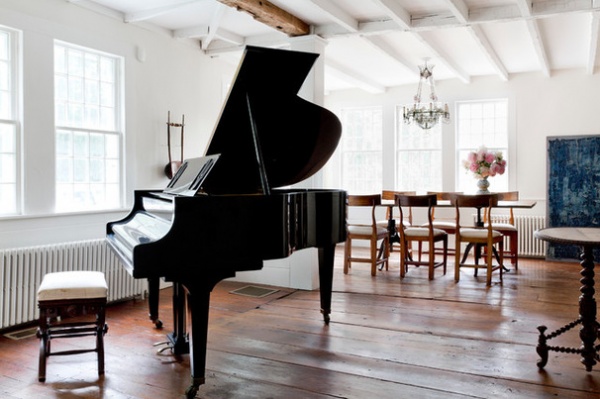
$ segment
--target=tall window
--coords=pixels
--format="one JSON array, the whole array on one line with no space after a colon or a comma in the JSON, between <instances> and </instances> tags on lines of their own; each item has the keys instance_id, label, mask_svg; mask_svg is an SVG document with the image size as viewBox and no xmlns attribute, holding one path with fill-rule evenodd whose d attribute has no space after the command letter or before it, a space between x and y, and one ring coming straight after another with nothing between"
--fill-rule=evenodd
<instances>
[{"instance_id":1,"label":"tall window","mask_svg":"<svg viewBox=\"0 0 600 399\"><path fill-rule=\"evenodd\" d=\"M122 123L121 100L122 85L121 78L122 58L61 42L55 42L54 51L55 81L56 167L56 211L77 211L115 208L121 205L121 171Z\"/></svg>"},{"instance_id":2,"label":"tall window","mask_svg":"<svg viewBox=\"0 0 600 399\"><path fill-rule=\"evenodd\" d=\"M466 171L463 166L463 160L467 159L468 152L476 150L483 145L492 151L501 151L507 162L507 168L510 168L510 161L508 157L508 100L504 99L467 102L457 102L457 191L470 192L476 190L476 180L471 173ZM501 175L494 176L490 181L490 191L508 191L508 173Z\"/></svg>"},{"instance_id":3,"label":"tall window","mask_svg":"<svg viewBox=\"0 0 600 399\"><path fill-rule=\"evenodd\" d=\"M0 215L7 215L19 213L18 186L19 176L20 126L18 119L19 112L18 107L18 73L19 69L18 62L18 45L18 32L0 26Z\"/></svg>"},{"instance_id":4,"label":"tall window","mask_svg":"<svg viewBox=\"0 0 600 399\"><path fill-rule=\"evenodd\" d=\"M439 123L430 129L424 130L414 124L403 124L403 110L402 106L396 106L396 190L407 190L421 192L442 190L442 129Z\"/></svg>"},{"instance_id":5,"label":"tall window","mask_svg":"<svg viewBox=\"0 0 600 399\"><path fill-rule=\"evenodd\" d=\"M341 147L342 151L341 171L342 181L342 188L353 194L380 193L382 189L382 111L381 107L366 107L364 108L355 108L343 109L341 115L343 130Z\"/></svg>"}]
</instances>

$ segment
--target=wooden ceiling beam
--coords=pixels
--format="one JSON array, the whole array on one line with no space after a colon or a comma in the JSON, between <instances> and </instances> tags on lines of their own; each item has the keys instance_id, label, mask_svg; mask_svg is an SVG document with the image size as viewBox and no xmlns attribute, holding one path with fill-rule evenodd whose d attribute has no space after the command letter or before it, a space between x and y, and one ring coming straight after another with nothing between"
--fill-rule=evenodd
<instances>
[{"instance_id":1,"label":"wooden ceiling beam","mask_svg":"<svg viewBox=\"0 0 600 399\"><path fill-rule=\"evenodd\" d=\"M295 16L265 0L218 0L219 2L228 6L247 13L251 15L254 19L279 31L289 36L300 36L310 34L310 26L306 23Z\"/></svg>"}]
</instances>

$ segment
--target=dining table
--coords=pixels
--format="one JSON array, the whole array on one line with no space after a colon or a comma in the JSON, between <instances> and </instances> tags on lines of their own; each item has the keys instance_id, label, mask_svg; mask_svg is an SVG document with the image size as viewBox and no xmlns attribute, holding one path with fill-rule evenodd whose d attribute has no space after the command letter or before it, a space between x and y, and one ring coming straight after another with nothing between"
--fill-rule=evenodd
<instances>
[{"instance_id":1,"label":"dining table","mask_svg":"<svg viewBox=\"0 0 600 399\"><path fill-rule=\"evenodd\" d=\"M600 358L599 354L600 345L595 346L596 339L600 340L600 325L596 319L597 309L596 302L594 298L595 291L594 286L594 248L600 247L600 227L552 227L538 230L533 234L537 238L555 244L576 245L581 248L580 264L582 268L580 275L583 277L579 280L581 284L579 300L579 318L550 333L546 333L547 329L545 325L538 326L539 336L536 350L540 358L537 364L540 369L544 368L548 360L548 351L554 351L564 353L572 353L581 355L581 362L589 373ZM578 325L582 325L578 333L582 345L578 348L574 348L558 346L549 346L548 341L572 329Z\"/></svg>"},{"instance_id":2,"label":"dining table","mask_svg":"<svg viewBox=\"0 0 600 399\"><path fill-rule=\"evenodd\" d=\"M396 206L394 201L390 200L382 200L381 206L389 208L387 224L388 234L388 240L390 247L395 243L400 243L400 237L397 228L393 212L393 207ZM504 200L502 201L498 201L497 208L530 209L534 207L538 202L534 200ZM435 207L446 208L451 208L455 206L453 202L449 200L438 200ZM477 208L475 225L479 227L483 227L484 223L481 212L481 208ZM383 252L383 242L377 255L381 256ZM472 244L468 244L470 245L465 252L465 257L467 256L471 248ZM497 260L499 261L499 257L494 248L494 252ZM505 272L510 270L503 265Z\"/></svg>"}]
</instances>

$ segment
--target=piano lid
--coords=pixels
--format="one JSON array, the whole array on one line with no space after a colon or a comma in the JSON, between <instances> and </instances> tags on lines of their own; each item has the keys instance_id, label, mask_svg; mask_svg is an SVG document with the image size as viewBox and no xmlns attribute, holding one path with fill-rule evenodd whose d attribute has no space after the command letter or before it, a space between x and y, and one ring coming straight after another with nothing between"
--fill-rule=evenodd
<instances>
[{"instance_id":1,"label":"piano lid","mask_svg":"<svg viewBox=\"0 0 600 399\"><path fill-rule=\"evenodd\" d=\"M292 185L309 177L321 169L335 151L341 136L341 123L333 113L301 98L297 94L319 54L247 46L241 61L234 81L205 155L222 154L202 187L205 192L217 194L268 193L270 188Z\"/></svg>"}]
</instances>

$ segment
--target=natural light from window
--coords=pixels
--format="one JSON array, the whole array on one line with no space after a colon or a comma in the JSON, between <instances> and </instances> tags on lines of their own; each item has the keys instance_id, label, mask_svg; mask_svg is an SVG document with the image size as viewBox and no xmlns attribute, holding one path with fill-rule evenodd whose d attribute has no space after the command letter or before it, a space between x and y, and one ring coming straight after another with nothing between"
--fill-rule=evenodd
<instances>
[{"instance_id":1,"label":"natural light from window","mask_svg":"<svg viewBox=\"0 0 600 399\"><path fill-rule=\"evenodd\" d=\"M341 113L343 132L341 143L342 150L341 155L342 159L341 164L342 188L351 194L372 194L381 193L382 189L382 137L383 133L382 120L382 107L344 108Z\"/></svg>"},{"instance_id":2,"label":"natural light from window","mask_svg":"<svg viewBox=\"0 0 600 399\"><path fill-rule=\"evenodd\" d=\"M120 94L121 90L121 58L92 50L57 42L55 46L55 112L56 134L56 210L60 212L118 208L121 204L121 147L122 143Z\"/></svg>"},{"instance_id":3,"label":"natural light from window","mask_svg":"<svg viewBox=\"0 0 600 399\"><path fill-rule=\"evenodd\" d=\"M456 103L457 117L457 191L468 192L473 192L477 190L477 179L463 167L463 161L467 159L468 152L475 151L483 145L493 152L501 151L507 162L507 170L512 166L508 157L508 100L504 99L492 100L460 102ZM491 192L500 192L508 190L508 173L488 178Z\"/></svg>"},{"instance_id":4,"label":"natural light from window","mask_svg":"<svg viewBox=\"0 0 600 399\"><path fill-rule=\"evenodd\" d=\"M18 36L17 32L0 27L0 215L10 215L19 213L18 189L19 173L17 166L19 162L19 123L17 118L18 90L17 78L18 70Z\"/></svg>"},{"instance_id":5,"label":"natural light from window","mask_svg":"<svg viewBox=\"0 0 600 399\"><path fill-rule=\"evenodd\" d=\"M403 120L403 106L396 106L396 182L395 189L401 191L411 191L422 192L442 190L442 128L440 122L430 129L424 130L414 123L406 124Z\"/></svg>"}]
</instances>

